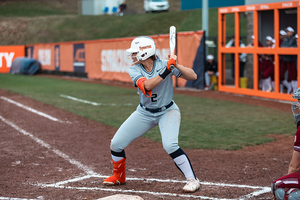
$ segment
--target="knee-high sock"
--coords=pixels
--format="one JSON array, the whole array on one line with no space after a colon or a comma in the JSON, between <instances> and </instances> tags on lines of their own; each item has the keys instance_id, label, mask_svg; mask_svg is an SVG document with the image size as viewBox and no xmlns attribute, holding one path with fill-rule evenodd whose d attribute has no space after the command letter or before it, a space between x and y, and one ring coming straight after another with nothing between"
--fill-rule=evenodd
<instances>
[{"instance_id":1,"label":"knee-high sock","mask_svg":"<svg viewBox=\"0 0 300 200\"><path fill-rule=\"evenodd\" d=\"M271 87L272 87L271 80L269 77L265 79L263 79L262 86L262 91L270 91Z\"/></svg>"},{"instance_id":2,"label":"knee-high sock","mask_svg":"<svg viewBox=\"0 0 300 200\"><path fill-rule=\"evenodd\" d=\"M292 89L291 82L286 81L288 80L283 80L282 83L287 89L287 94L290 94Z\"/></svg>"},{"instance_id":3,"label":"knee-high sock","mask_svg":"<svg viewBox=\"0 0 300 200\"><path fill-rule=\"evenodd\" d=\"M181 148L178 149L178 150L170 154L170 155L173 159L175 164L179 170L183 173L187 180L190 179L196 179L196 177L195 175L191 164L190 161L187 156Z\"/></svg>"},{"instance_id":4,"label":"knee-high sock","mask_svg":"<svg viewBox=\"0 0 300 200\"><path fill-rule=\"evenodd\" d=\"M111 150L111 156L113 161L116 162L117 162L123 159L124 158L126 158L125 153L125 151L124 150L120 152L116 152Z\"/></svg>"},{"instance_id":5,"label":"knee-high sock","mask_svg":"<svg viewBox=\"0 0 300 200\"><path fill-rule=\"evenodd\" d=\"M280 84L280 93L283 93L284 89L284 85L282 84Z\"/></svg>"},{"instance_id":6,"label":"knee-high sock","mask_svg":"<svg viewBox=\"0 0 300 200\"><path fill-rule=\"evenodd\" d=\"M298 88L298 81L296 80L297 81L293 80L295 81L291 81L293 92L294 94Z\"/></svg>"}]
</instances>

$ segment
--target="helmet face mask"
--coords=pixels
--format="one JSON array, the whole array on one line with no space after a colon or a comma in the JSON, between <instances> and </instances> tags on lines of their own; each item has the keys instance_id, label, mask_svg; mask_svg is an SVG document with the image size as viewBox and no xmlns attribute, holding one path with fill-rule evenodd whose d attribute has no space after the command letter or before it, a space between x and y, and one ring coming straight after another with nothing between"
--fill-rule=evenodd
<instances>
[{"instance_id":1,"label":"helmet face mask","mask_svg":"<svg viewBox=\"0 0 300 200\"><path fill-rule=\"evenodd\" d=\"M144 36L143 36L135 38L132 42L130 48L126 50L129 54L127 57L129 58L131 65L139 64L138 63L139 61L143 61L156 54L156 48L154 40L152 38Z\"/></svg>"},{"instance_id":2,"label":"helmet face mask","mask_svg":"<svg viewBox=\"0 0 300 200\"><path fill-rule=\"evenodd\" d=\"M138 64L139 62L138 58L137 57L137 53L129 53L131 54L127 55L128 60L129 58L129 63L132 65Z\"/></svg>"},{"instance_id":3,"label":"helmet face mask","mask_svg":"<svg viewBox=\"0 0 300 200\"><path fill-rule=\"evenodd\" d=\"M300 103L298 102L294 102L296 103L292 103L291 106L294 117L295 123L296 125L300 120Z\"/></svg>"},{"instance_id":4,"label":"helmet face mask","mask_svg":"<svg viewBox=\"0 0 300 200\"><path fill-rule=\"evenodd\" d=\"M294 98L296 102L291 104L291 108L294 116L295 124L297 124L300 120L300 101L299 103L300 97L300 89L299 87L293 95L293 99Z\"/></svg>"}]
</instances>

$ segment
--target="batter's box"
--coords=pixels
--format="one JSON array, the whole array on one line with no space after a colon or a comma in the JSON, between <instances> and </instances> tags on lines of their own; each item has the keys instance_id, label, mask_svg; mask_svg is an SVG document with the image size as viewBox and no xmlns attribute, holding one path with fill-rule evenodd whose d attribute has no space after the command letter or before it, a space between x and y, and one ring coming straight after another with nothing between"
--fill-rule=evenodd
<instances>
[{"instance_id":1,"label":"batter's box","mask_svg":"<svg viewBox=\"0 0 300 200\"><path fill-rule=\"evenodd\" d=\"M38 186L46 187L50 187L79 190L89 190L98 191L130 193L141 194L148 194L157 196L161 196L180 197L201 199L222 200L232 200L236 199L240 200L245 199L272 199L270 192L270 187L266 187L243 185L226 184L220 183L201 182L201 189L195 193L189 194L182 192L182 187L185 185L186 181L172 180L168 180L145 178L132 178L128 177L126 184L114 187L104 186L102 183L103 180L109 176L95 175L89 175L68 180L59 182L52 184L41 184Z\"/></svg>"}]
</instances>

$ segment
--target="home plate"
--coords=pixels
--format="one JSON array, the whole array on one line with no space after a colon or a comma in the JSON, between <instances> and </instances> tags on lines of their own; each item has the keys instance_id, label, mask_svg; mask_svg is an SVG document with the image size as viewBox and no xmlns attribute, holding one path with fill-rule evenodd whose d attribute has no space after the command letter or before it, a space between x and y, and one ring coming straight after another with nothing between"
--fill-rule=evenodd
<instances>
[{"instance_id":1,"label":"home plate","mask_svg":"<svg viewBox=\"0 0 300 200\"><path fill-rule=\"evenodd\" d=\"M118 195L114 195L98 199L96 200L142 200L144 199L138 196L128 195L120 194L116 194Z\"/></svg>"}]
</instances>

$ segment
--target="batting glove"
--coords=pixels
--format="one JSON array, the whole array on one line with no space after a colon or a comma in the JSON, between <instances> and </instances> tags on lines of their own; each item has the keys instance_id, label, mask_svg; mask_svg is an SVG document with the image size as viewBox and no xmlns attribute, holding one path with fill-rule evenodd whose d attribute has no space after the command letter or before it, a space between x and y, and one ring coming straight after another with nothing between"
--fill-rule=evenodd
<instances>
[{"instance_id":1,"label":"batting glove","mask_svg":"<svg viewBox=\"0 0 300 200\"><path fill-rule=\"evenodd\" d=\"M167 66L164 71L163 71L158 75L162 78L165 79L171 72L174 68L176 64L176 61L173 59L169 59L171 60L167 61Z\"/></svg>"}]
</instances>

